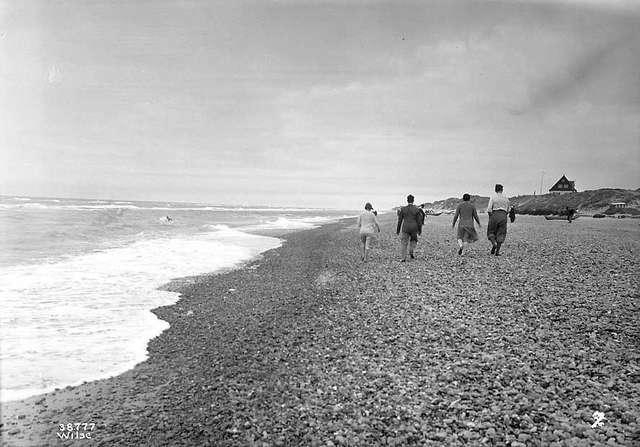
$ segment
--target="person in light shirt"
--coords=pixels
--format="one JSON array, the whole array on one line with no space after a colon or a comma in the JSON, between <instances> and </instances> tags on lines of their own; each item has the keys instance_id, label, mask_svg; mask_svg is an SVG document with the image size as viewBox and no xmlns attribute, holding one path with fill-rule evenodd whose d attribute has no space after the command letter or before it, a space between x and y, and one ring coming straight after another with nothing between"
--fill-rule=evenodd
<instances>
[{"instance_id":1,"label":"person in light shirt","mask_svg":"<svg viewBox=\"0 0 640 447\"><path fill-rule=\"evenodd\" d=\"M362 254L361 258L364 263L367 259L367 253L370 248L372 238L375 237L375 234L380 232L380 228L376 217L377 213L374 212L371 204L367 202L365 205L365 210L358 218L358 225L360 237L362 244Z\"/></svg>"},{"instance_id":2,"label":"person in light shirt","mask_svg":"<svg viewBox=\"0 0 640 447\"><path fill-rule=\"evenodd\" d=\"M495 184L495 195L490 198L487 210L489 217L489 222L487 228L487 239L492 243L491 254L496 256L500 256L500 249L505 240L507 232L507 217L510 210L510 206L508 198L503 195L503 186L500 184Z\"/></svg>"}]
</instances>

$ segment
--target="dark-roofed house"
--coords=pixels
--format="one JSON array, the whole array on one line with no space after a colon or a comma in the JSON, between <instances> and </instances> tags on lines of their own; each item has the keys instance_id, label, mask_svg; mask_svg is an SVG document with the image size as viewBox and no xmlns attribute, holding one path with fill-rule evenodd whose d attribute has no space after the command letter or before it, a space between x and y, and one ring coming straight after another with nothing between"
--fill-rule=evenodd
<instances>
[{"instance_id":1,"label":"dark-roofed house","mask_svg":"<svg viewBox=\"0 0 640 447\"><path fill-rule=\"evenodd\" d=\"M565 175L564 175L550 188L549 193L556 194L561 194L573 192L577 192L575 188L575 182L567 179Z\"/></svg>"}]
</instances>

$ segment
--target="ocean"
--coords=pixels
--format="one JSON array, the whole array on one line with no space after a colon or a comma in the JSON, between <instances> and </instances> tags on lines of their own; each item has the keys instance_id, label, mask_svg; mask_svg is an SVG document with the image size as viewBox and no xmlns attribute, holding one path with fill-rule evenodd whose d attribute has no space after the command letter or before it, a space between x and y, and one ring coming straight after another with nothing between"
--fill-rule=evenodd
<instances>
[{"instance_id":1,"label":"ocean","mask_svg":"<svg viewBox=\"0 0 640 447\"><path fill-rule=\"evenodd\" d=\"M355 215L355 211L289 208L219 206L179 203L16 197L0 196L0 388L0 401L17 400L67 386L120 374L147 358L147 342L170 326L149 311L176 302L179 294L157 289L173 279L219 271L237 266L282 243L278 236L290 231L312 228L324 223Z\"/></svg>"}]
</instances>

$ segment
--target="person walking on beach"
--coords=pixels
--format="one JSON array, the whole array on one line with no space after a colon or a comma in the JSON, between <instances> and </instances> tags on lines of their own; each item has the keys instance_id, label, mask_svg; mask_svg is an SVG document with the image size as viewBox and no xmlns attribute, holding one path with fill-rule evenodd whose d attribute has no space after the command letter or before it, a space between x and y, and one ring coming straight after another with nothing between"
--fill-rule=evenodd
<instances>
[{"instance_id":1,"label":"person walking on beach","mask_svg":"<svg viewBox=\"0 0 640 447\"><path fill-rule=\"evenodd\" d=\"M474 219L481 228L481 226L475 206L470 203L470 195L466 193L463 196L463 201L457 206L452 223L452 227L455 228L456 222L460 218L457 231L457 241L459 248L458 255L462 255L465 242L468 244L478 240L478 236L474 224Z\"/></svg>"},{"instance_id":2,"label":"person walking on beach","mask_svg":"<svg viewBox=\"0 0 640 447\"><path fill-rule=\"evenodd\" d=\"M414 205L414 196L410 194L407 197L408 204L398 211L397 236L402 232L401 239L401 262L405 262L407 254L407 245L409 245L409 254L411 259L415 259L414 252L418 239L418 235L420 235L424 221L424 214L419 208Z\"/></svg>"},{"instance_id":3,"label":"person walking on beach","mask_svg":"<svg viewBox=\"0 0 640 447\"><path fill-rule=\"evenodd\" d=\"M423 228L426 221L426 212L424 208L424 204L421 204L418 209L419 209L420 213L420 218L422 223L420 226L422 231L422 226Z\"/></svg>"},{"instance_id":4,"label":"person walking on beach","mask_svg":"<svg viewBox=\"0 0 640 447\"><path fill-rule=\"evenodd\" d=\"M507 231L507 218L510 208L509 202L508 198L503 195L503 186L500 184L495 184L495 195L490 198L487 210L489 217L489 222L487 228L487 239L492 243L491 254L496 256L500 256L500 249L505 240Z\"/></svg>"},{"instance_id":5,"label":"person walking on beach","mask_svg":"<svg viewBox=\"0 0 640 447\"><path fill-rule=\"evenodd\" d=\"M367 250L369 250L371 241L375 234L380 232L380 228L376 218L376 214L371 204L367 202L365 205L365 210L358 218L358 225L360 237L362 244L362 254L361 258L363 262L366 262L367 256Z\"/></svg>"}]
</instances>

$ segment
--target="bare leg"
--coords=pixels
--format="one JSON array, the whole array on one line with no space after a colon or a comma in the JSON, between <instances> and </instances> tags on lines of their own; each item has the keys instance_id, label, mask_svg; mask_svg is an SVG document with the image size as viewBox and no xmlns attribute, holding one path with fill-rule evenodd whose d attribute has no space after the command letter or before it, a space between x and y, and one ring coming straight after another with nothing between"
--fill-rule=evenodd
<instances>
[{"instance_id":1,"label":"bare leg","mask_svg":"<svg viewBox=\"0 0 640 447\"><path fill-rule=\"evenodd\" d=\"M457 242L459 247L458 254L461 255L463 251L463 243L462 239L458 239Z\"/></svg>"},{"instance_id":2,"label":"bare leg","mask_svg":"<svg viewBox=\"0 0 640 447\"><path fill-rule=\"evenodd\" d=\"M366 263L367 257L367 255L370 250L371 236L367 236L365 240L364 247L364 260Z\"/></svg>"},{"instance_id":3,"label":"bare leg","mask_svg":"<svg viewBox=\"0 0 640 447\"><path fill-rule=\"evenodd\" d=\"M409 235L405 233L401 233L401 261L406 261L407 251L407 245L409 241Z\"/></svg>"},{"instance_id":4,"label":"bare leg","mask_svg":"<svg viewBox=\"0 0 640 447\"><path fill-rule=\"evenodd\" d=\"M413 260L415 258L414 253L417 243L417 241L410 241L409 248L410 246L409 251L410 256Z\"/></svg>"}]
</instances>

